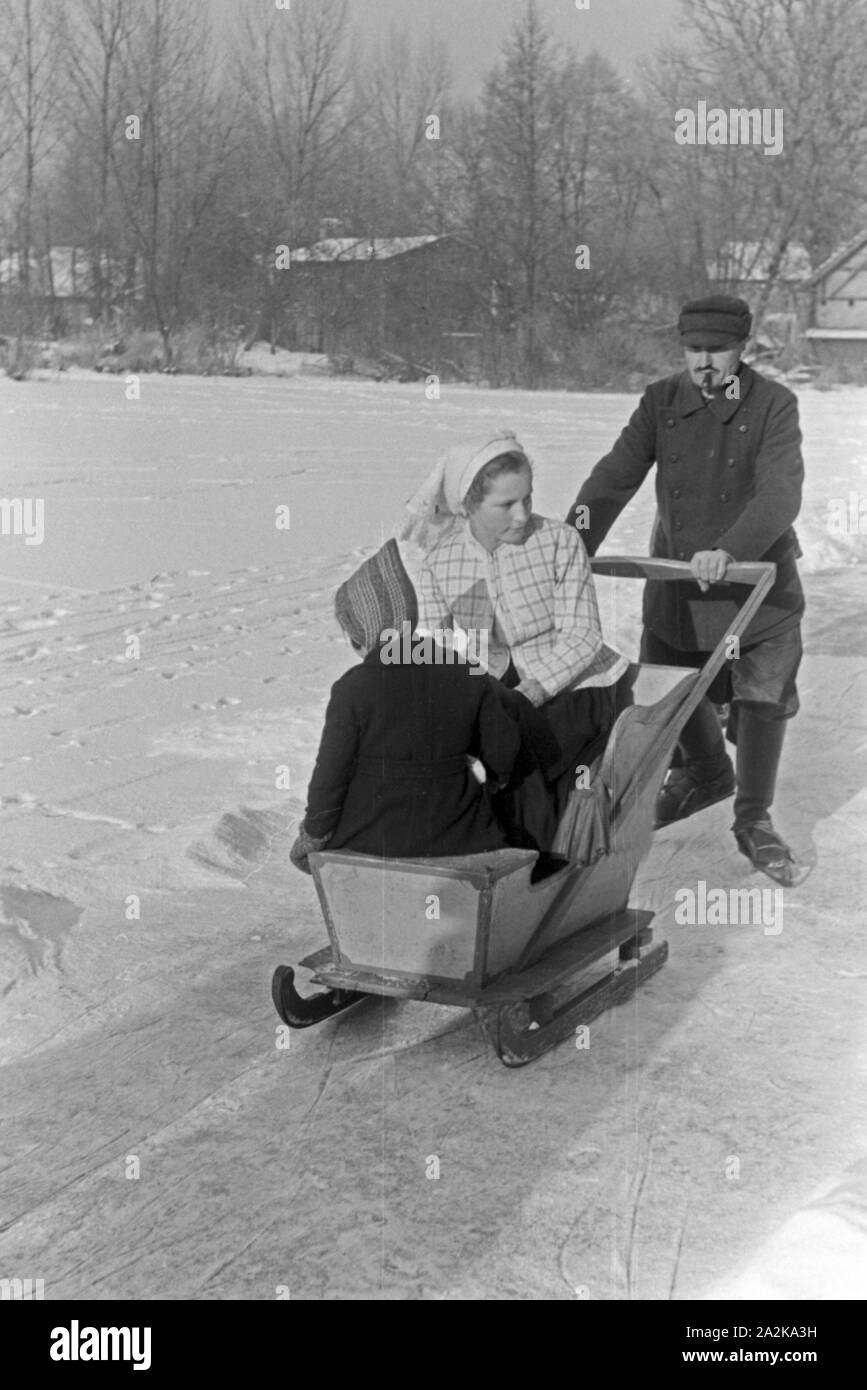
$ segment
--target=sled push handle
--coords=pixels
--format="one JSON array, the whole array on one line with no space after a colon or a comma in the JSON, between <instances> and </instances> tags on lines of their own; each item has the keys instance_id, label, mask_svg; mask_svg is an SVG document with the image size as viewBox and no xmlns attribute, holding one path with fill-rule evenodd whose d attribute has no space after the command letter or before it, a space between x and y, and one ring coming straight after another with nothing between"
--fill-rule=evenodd
<instances>
[{"instance_id":1,"label":"sled push handle","mask_svg":"<svg viewBox=\"0 0 867 1390\"><path fill-rule=\"evenodd\" d=\"M590 561L593 573L613 577L642 578L659 581L696 581L689 564L681 561L652 557L614 556L593 556ZM738 583L761 588L761 593L755 605L757 608L774 582L776 570L775 564L768 562L731 562L722 583Z\"/></svg>"},{"instance_id":2,"label":"sled push handle","mask_svg":"<svg viewBox=\"0 0 867 1390\"><path fill-rule=\"evenodd\" d=\"M776 564L769 562L733 562L728 566L723 584L739 584L752 587L752 591L719 641L692 685L684 703L678 711L678 723L681 728L695 710L726 661L730 638L742 636L773 584L776 576ZM697 582L688 563L653 557L591 557L591 567L593 574L608 577L641 578L654 581ZM637 777L652 765L656 752L655 744L649 748L638 769Z\"/></svg>"}]
</instances>

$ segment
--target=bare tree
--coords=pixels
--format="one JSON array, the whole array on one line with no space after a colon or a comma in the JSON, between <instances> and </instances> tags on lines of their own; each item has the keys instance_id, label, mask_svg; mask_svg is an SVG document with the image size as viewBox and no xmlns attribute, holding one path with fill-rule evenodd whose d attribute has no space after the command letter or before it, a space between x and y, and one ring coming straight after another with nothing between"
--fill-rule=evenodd
<instances>
[{"instance_id":1,"label":"bare tree","mask_svg":"<svg viewBox=\"0 0 867 1390\"><path fill-rule=\"evenodd\" d=\"M0 7L0 28L4 35L4 44L0 52L0 83L4 92L10 139L7 149L14 188L14 242L17 252L20 283L26 298L30 292L38 170L57 145L60 133L57 118L62 92L58 37L59 6L52 0L2 0Z\"/></svg>"},{"instance_id":2,"label":"bare tree","mask_svg":"<svg viewBox=\"0 0 867 1390\"><path fill-rule=\"evenodd\" d=\"M324 0L323 4L295 6L290 10L264 9L248 2L240 11L238 42L238 77L247 101L247 131L260 150L259 169L270 179L270 202L279 201L281 215L294 234L309 218L308 208L315 207L317 187L339 155L352 113L349 104L351 66L348 53L348 29L345 0ZM275 173L280 183L276 190L272 184Z\"/></svg>"},{"instance_id":3,"label":"bare tree","mask_svg":"<svg viewBox=\"0 0 867 1390\"><path fill-rule=\"evenodd\" d=\"M579 331L592 325L633 288L634 268L629 264L639 235L638 212L647 192L641 146L635 135L642 125L642 112L615 70L595 52L581 62L569 56L557 77L554 100L554 137L551 175L557 193L551 231L556 241L553 294L568 328ZM578 245L587 247L588 274L576 268Z\"/></svg>"},{"instance_id":4,"label":"bare tree","mask_svg":"<svg viewBox=\"0 0 867 1390\"><path fill-rule=\"evenodd\" d=\"M694 244L701 243L701 260L712 260L725 242L751 248L739 269L749 275L749 258L763 263L762 285L753 307L758 322L794 242L803 242L815 263L842 241L864 220L865 199L857 194L867 171L867 114L863 99L863 74L867 59L867 4L862 0L683 0L684 30L692 40L689 50L679 54L660 85L666 94L667 142L655 172L659 209L671 220L679 210L692 223ZM700 97L719 110L764 109L783 112L783 148L770 156L761 142L675 149L671 137L674 109L692 107Z\"/></svg>"},{"instance_id":5,"label":"bare tree","mask_svg":"<svg viewBox=\"0 0 867 1390\"><path fill-rule=\"evenodd\" d=\"M140 14L133 41L124 54L123 90L131 105L111 145L111 159L125 218L142 267L144 296L149 315L162 336L166 365L173 363L172 334L193 303L184 300L192 280L206 267L214 248L214 236L206 218L214 210L217 191L228 164L234 116L219 88L206 12L193 13L182 0L135 0Z\"/></svg>"},{"instance_id":6,"label":"bare tree","mask_svg":"<svg viewBox=\"0 0 867 1390\"><path fill-rule=\"evenodd\" d=\"M456 146L463 171L452 183L456 213L464 235L477 249L488 280L493 376L535 385L557 360L562 364L573 350L575 335L590 330L627 294L640 270L635 249L638 208L646 191L640 142L634 137L641 124L640 108L614 70L595 53L582 60L557 53L532 0L526 6L485 83L483 103L461 115ZM513 368L503 372L511 356Z\"/></svg>"},{"instance_id":7,"label":"bare tree","mask_svg":"<svg viewBox=\"0 0 867 1390\"><path fill-rule=\"evenodd\" d=\"M253 0L245 0L238 10L235 44L235 78L241 99L243 159L240 190L248 258L255 267L255 296L262 315L270 319L273 347L286 297L291 293L291 278L275 270L275 255L278 245L297 246L303 239L315 238L322 213L321 195L345 154L354 114L349 30L345 0L323 0L315 5L301 4L288 9L264 8Z\"/></svg>"},{"instance_id":8,"label":"bare tree","mask_svg":"<svg viewBox=\"0 0 867 1390\"><path fill-rule=\"evenodd\" d=\"M130 48L140 7L127 0L80 0L78 7L63 10L61 18L63 45L69 79L68 121L75 138L75 158L72 164L74 187L70 178L66 190L69 203L78 202L85 222L94 305L97 316L103 318L108 309L116 276L111 271L116 250L111 224L117 200L113 174L113 152L122 134L122 116L129 107L124 97L124 72L131 69Z\"/></svg>"},{"instance_id":9,"label":"bare tree","mask_svg":"<svg viewBox=\"0 0 867 1390\"><path fill-rule=\"evenodd\" d=\"M551 250L547 237L556 194L552 173L557 121L555 91L559 74L551 40L543 25L534 0L528 1L503 50L502 58L486 79L484 98L487 196L492 233L500 240L505 274L517 318L523 379L528 386L536 383L541 365L539 337L541 299L544 269Z\"/></svg>"},{"instance_id":10,"label":"bare tree","mask_svg":"<svg viewBox=\"0 0 867 1390\"><path fill-rule=\"evenodd\" d=\"M406 28L394 29L370 59L361 81L362 107L366 116L361 127L362 138L375 156L375 186L380 232L408 233L426 231L436 223L436 230L443 230L439 177L441 173L438 159L449 124L448 98L452 82L450 62L443 40L433 32L419 37L414 44Z\"/></svg>"}]
</instances>

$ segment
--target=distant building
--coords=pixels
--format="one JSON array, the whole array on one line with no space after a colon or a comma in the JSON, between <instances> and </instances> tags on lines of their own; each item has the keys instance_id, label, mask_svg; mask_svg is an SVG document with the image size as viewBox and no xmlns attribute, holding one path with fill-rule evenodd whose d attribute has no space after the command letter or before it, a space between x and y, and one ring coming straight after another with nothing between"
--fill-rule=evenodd
<instances>
[{"instance_id":1,"label":"distant building","mask_svg":"<svg viewBox=\"0 0 867 1390\"><path fill-rule=\"evenodd\" d=\"M801 282L802 302L802 335L821 363L867 366L867 229L854 237Z\"/></svg>"},{"instance_id":2,"label":"distant building","mask_svg":"<svg viewBox=\"0 0 867 1390\"><path fill-rule=\"evenodd\" d=\"M758 241L743 242L729 240L719 248L714 258L705 264L712 291L733 294L752 301L770 282L775 249L766 242ZM771 312L792 311L796 308L798 287L811 268L808 253L802 245L795 243L787 248L780 261L767 302L767 307Z\"/></svg>"},{"instance_id":3,"label":"distant building","mask_svg":"<svg viewBox=\"0 0 867 1390\"><path fill-rule=\"evenodd\" d=\"M278 280L283 292L281 342L291 349L317 352L371 354L388 352L427 366L454 354L456 341L480 336L490 316L490 284L481 273L474 250L452 234L388 237L330 237L291 251L289 273Z\"/></svg>"},{"instance_id":4,"label":"distant building","mask_svg":"<svg viewBox=\"0 0 867 1390\"><path fill-rule=\"evenodd\" d=\"M41 319L44 331L60 334L77 329L92 321L97 309L94 297L94 279L90 254L83 248L72 245L57 245L44 252L31 252L29 259L29 287L30 303ZM24 267L20 253L14 251L0 259L0 309L25 286ZM103 283L110 286L110 295L114 307L141 297L140 286L127 291L118 267L106 261L103 266Z\"/></svg>"},{"instance_id":5,"label":"distant building","mask_svg":"<svg viewBox=\"0 0 867 1390\"><path fill-rule=\"evenodd\" d=\"M54 246L46 253L31 253L28 266L16 251L0 259L0 303L23 289L28 281L30 301L45 320L44 327L65 329L79 326L90 313L89 272L86 253L76 246ZM29 271L29 277L24 277L25 266Z\"/></svg>"}]
</instances>

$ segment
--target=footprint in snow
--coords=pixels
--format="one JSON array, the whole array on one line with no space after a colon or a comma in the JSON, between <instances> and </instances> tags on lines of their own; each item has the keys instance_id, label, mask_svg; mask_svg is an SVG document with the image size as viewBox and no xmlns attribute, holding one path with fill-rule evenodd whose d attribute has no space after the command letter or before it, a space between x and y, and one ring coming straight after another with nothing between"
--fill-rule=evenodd
<instances>
[{"instance_id":1,"label":"footprint in snow","mask_svg":"<svg viewBox=\"0 0 867 1390\"><path fill-rule=\"evenodd\" d=\"M30 619L25 619L9 625L12 629L21 632L34 631L57 625L58 618L52 616Z\"/></svg>"}]
</instances>

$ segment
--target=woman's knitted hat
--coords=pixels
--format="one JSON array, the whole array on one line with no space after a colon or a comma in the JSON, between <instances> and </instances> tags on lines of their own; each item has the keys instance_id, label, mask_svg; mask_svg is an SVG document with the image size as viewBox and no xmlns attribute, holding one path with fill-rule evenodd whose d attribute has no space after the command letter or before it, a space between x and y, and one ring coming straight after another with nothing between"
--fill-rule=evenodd
<instances>
[{"instance_id":1,"label":"woman's knitted hat","mask_svg":"<svg viewBox=\"0 0 867 1390\"><path fill-rule=\"evenodd\" d=\"M368 651L378 646L382 631L386 629L401 629L403 623L410 622L414 628L418 618L418 609L415 591L403 564L396 541L391 538L347 580L338 588L335 599L335 615L349 638Z\"/></svg>"}]
</instances>

